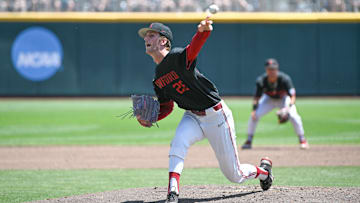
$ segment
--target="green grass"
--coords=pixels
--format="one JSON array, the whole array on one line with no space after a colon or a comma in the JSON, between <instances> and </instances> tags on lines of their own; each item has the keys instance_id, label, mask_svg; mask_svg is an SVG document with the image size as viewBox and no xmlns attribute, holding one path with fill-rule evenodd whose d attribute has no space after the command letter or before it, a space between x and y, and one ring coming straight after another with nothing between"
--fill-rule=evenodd
<instances>
[{"instance_id":1,"label":"green grass","mask_svg":"<svg viewBox=\"0 0 360 203\"><path fill-rule=\"evenodd\" d=\"M170 116L159 123L160 128L142 128L135 119L126 119L122 120L116 116L128 111L130 107L130 100L116 99L87 99L43 100L39 99L19 100L11 100L5 99L0 101L0 146L58 145L138 145L169 144L183 113L180 109L176 108ZM167 187L167 169L130 169L128 170L0 170L0 202L19 202L105 191L128 188L162 186ZM360 144L360 99L312 99L298 98L297 103L298 111L302 117L307 137L311 145L318 144ZM274 170L276 178L275 185L290 186L327 186L360 187L360 166L354 167L281 167ZM254 145L294 145L298 142L291 124L277 125L276 114L272 112L261 119L258 126ZM216 184L230 184L217 168L184 169L181 181L181 185ZM247 124L251 108L251 98L246 99L224 99L232 110L236 124L238 143L242 143L246 136ZM250 181L244 184L258 184L258 181ZM206 144L205 140L199 144Z\"/></svg>"},{"instance_id":2,"label":"green grass","mask_svg":"<svg viewBox=\"0 0 360 203\"><path fill-rule=\"evenodd\" d=\"M122 114L130 109L130 100L117 99L95 99L43 100L33 99L29 100L0 100L0 145L6 146L25 145L133 145L169 144L184 111L176 107L173 113L159 123L160 128L142 128L135 119L121 119L115 116ZM360 99L306 99L298 98L297 104L298 111L302 117L307 138L313 144L360 144ZM297 138L290 122L284 125L278 125L274 111L262 118L258 126L254 141L255 145L297 144ZM248 119L250 114L251 99L225 99L233 113L237 130L238 142L243 142L246 136Z\"/></svg>"},{"instance_id":3,"label":"green grass","mask_svg":"<svg viewBox=\"0 0 360 203\"><path fill-rule=\"evenodd\" d=\"M0 202L19 202L37 200L75 195L80 194L108 191L128 188L151 187L167 187L167 169L129 169L127 170L30 170L10 170L0 171ZM295 168L281 167L274 169L275 179L274 185L281 186L317 186L360 187L360 167L299 167ZM226 185L231 184L217 168L209 168L205 169L190 169L184 170L181 180L181 185L202 185L209 184ZM259 185L258 180L250 180L243 185Z\"/></svg>"}]
</instances>

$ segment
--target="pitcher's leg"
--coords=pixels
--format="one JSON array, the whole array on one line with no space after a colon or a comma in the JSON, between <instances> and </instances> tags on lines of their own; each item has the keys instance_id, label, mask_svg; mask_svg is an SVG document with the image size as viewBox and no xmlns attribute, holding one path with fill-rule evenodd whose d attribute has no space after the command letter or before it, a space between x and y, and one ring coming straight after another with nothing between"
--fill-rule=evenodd
<instances>
[{"instance_id":1,"label":"pitcher's leg","mask_svg":"<svg viewBox=\"0 0 360 203\"><path fill-rule=\"evenodd\" d=\"M189 147L196 142L202 140L204 137L204 135L199 123L196 118L195 118L187 112L186 111L183 117L176 130L176 132L174 137L171 143L170 151L169 152L169 156L175 156L183 160L186 156ZM182 173L180 169L176 171L180 173Z\"/></svg>"},{"instance_id":2,"label":"pitcher's leg","mask_svg":"<svg viewBox=\"0 0 360 203\"><path fill-rule=\"evenodd\" d=\"M206 129L205 135L208 139L214 151L219 164L221 170L227 179L231 181L231 182L240 183L248 179L252 179L258 176L258 171L257 167L249 164L240 164L236 143L236 137L233 118L231 111L227 107L226 105L223 105L223 109L219 110L217 117L217 122L213 121L210 123L204 123L203 129Z\"/></svg>"},{"instance_id":3,"label":"pitcher's leg","mask_svg":"<svg viewBox=\"0 0 360 203\"><path fill-rule=\"evenodd\" d=\"M171 146L169 154L169 185L168 190L179 194L179 182L180 176L184 167L184 160L186 156L189 147L196 142L204 138L203 133L196 119L190 115L186 111L183 117L176 130L176 133L171 143Z\"/></svg>"}]
</instances>

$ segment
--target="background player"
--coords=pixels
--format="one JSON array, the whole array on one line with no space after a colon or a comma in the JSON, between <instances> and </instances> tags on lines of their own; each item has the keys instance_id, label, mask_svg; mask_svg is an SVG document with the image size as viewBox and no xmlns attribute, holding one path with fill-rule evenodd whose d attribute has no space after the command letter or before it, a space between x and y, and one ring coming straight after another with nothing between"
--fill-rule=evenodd
<instances>
[{"instance_id":1,"label":"background player","mask_svg":"<svg viewBox=\"0 0 360 203\"><path fill-rule=\"evenodd\" d=\"M173 38L170 28L160 23L153 23L147 28L140 29L138 33L144 39L145 43L146 53L151 56L157 65L153 82L154 89L160 103L160 111L158 120L163 119L172 112L175 101L179 107L186 110L178 126L169 151L169 184L168 189L167 202L177 202L179 193L179 181L184 165L184 161L189 147L196 142L206 138L208 139L215 153L222 172L231 182L241 183L249 179L259 178L262 189L265 190L269 189L272 184L273 179L271 171L272 163L270 159L266 158L261 159L260 163L260 167L248 164L240 164L236 144L236 139L234 123L232 113L225 103L220 97L217 89L214 84L196 69L196 59L203 45L213 29L212 25L212 21L207 18L201 21L196 32L190 44L184 48L171 48ZM152 124L138 118L139 124L148 127Z\"/></svg>"},{"instance_id":2,"label":"background player","mask_svg":"<svg viewBox=\"0 0 360 203\"><path fill-rule=\"evenodd\" d=\"M256 83L256 91L255 96L253 102L253 111L251 112L251 116L248 123L248 136L247 141L243 144L242 149L252 149L252 142L256 127L258 122L260 118L270 111L275 108L289 108L285 110L289 111L289 118L294 127L295 131L299 138L300 146L301 149L305 149L310 148L304 136L304 131L302 122L301 118L297 112L295 104L296 98L295 89L289 76L283 72L279 71L279 65L276 59L266 59L265 65L266 73L258 77Z\"/></svg>"}]
</instances>

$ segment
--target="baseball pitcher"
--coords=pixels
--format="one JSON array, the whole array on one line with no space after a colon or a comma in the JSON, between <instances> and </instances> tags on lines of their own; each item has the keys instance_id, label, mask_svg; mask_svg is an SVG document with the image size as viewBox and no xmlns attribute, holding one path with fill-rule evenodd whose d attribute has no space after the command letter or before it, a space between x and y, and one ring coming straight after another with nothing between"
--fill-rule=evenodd
<instances>
[{"instance_id":1,"label":"baseball pitcher","mask_svg":"<svg viewBox=\"0 0 360 203\"><path fill-rule=\"evenodd\" d=\"M175 135L172 140L169 155L169 181L167 198L166 202L178 202L179 190L179 180L184 167L184 160L190 146L203 139L207 138L216 155L221 170L228 180L237 183L241 183L247 180L256 178L260 178L260 184L263 190L269 189L272 184L273 178L271 170L273 165L269 158L262 158L259 167L248 164L240 164L236 144L236 139L234 123L232 112L220 97L216 86L197 69L197 57L202 47L213 29L212 21L207 18L201 21L197 27L197 31L193 37L189 45L184 48L172 48L173 36L170 28L161 23L153 23L148 27L140 29L138 33L145 41L146 54L152 57L153 61L156 63L155 76L153 80L153 85L160 107L159 114L157 120L161 120L171 113L174 106L174 102L181 108L186 110L176 130ZM152 123L137 117L140 124L146 127L152 126Z\"/></svg>"}]
</instances>

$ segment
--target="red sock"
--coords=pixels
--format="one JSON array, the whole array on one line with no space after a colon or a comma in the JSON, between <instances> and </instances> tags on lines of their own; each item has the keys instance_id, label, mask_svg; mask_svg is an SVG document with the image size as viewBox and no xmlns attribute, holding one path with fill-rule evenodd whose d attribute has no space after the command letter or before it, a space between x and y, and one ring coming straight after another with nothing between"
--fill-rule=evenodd
<instances>
[{"instance_id":1,"label":"red sock","mask_svg":"<svg viewBox=\"0 0 360 203\"><path fill-rule=\"evenodd\" d=\"M169 182L168 189L168 193L170 193L170 187L171 179L174 178L176 179L177 185L177 195L179 192L179 186L180 174L179 174L175 172L169 172Z\"/></svg>"},{"instance_id":2,"label":"red sock","mask_svg":"<svg viewBox=\"0 0 360 203\"><path fill-rule=\"evenodd\" d=\"M264 180L266 179L269 173L265 170L261 168L257 167L256 166L257 172L257 173L255 177L256 179L259 175L259 179Z\"/></svg>"}]
</instances>

